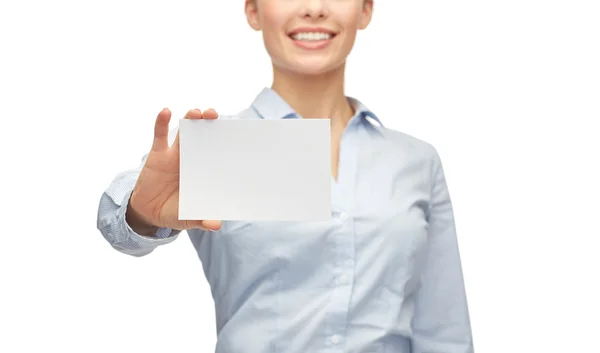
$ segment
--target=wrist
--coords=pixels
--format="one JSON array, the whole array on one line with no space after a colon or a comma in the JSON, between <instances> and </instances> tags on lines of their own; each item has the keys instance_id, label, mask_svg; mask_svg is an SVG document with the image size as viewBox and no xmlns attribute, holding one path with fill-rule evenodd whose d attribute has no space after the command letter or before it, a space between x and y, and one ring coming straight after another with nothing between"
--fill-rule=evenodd
<instances>
[{"instance_id":1,"label":"wrist","mask_svg":"<svg viewBox=\"0 0 600 353\"><path fill-rule=\"evenodd\" d=\"M151 236L155 235L159 228L158 226L153 225L151 221L145 217L139 212L137 210L135 203L134 193L133 192L130 201L127 206L126 215L125 214L127 224L137 233L141 235Z\"/></svg>"}]
</instances>

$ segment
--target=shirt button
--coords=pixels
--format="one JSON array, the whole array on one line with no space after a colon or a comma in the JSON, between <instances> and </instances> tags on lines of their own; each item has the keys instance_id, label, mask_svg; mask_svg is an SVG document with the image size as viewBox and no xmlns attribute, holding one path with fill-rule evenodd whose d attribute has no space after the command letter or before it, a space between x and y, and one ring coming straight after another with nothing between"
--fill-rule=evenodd
<instances>
[{"instance_id":1,"label":"shirt button","mask_svg":"<svg viewBox=\"0 0 600 353\"><path fill-rule=\"evenodd\" d=\"M335 345L339 344L341 340L340 336L336 335L335 335L331 337L331 342Z\"/></svg>"},{"instance_id":2,"label":"shirt button","mask_svg":"<svg viewBox=\"0 0 600 353\"><path fill-rule=\"evenodd\" d=\"M341 212L339 216L342 221L346 221L348 218L348 214L344 212Z\"/></svg>"}]
</instances>

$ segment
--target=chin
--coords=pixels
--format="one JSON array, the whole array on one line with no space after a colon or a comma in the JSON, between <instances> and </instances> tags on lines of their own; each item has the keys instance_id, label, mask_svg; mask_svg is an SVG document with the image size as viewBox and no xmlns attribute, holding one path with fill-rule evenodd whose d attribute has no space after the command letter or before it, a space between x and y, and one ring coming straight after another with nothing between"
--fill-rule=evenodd
<instances>
[{"instance_id":1,"label":"chin","mask_svg":"<svg viewBox=\"0 0 600 353\"><path fill-rule=\"evenodd\" d=\"M343 68L343 63L333 63L329 61L317 60L312 61L310 60L304 60L284 65L279 66L280 70L297 75L308 76L323 76L336 71Z\"/></svg>"}]
</instances>

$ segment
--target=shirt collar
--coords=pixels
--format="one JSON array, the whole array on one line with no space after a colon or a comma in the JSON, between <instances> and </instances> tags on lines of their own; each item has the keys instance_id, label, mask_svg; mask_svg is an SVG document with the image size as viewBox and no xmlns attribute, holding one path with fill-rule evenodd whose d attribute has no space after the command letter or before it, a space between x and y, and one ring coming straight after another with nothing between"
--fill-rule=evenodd
<instances>
[{"instance_id":1,"label":"shirt collar","mask_svg":"<svg viewBox=\"0 0 600 353\"><path fill-rule=\"evenodd\" d=\"M262 119L277 119L300 118L300 117L278 93L271 88L265 87L258 95L252 104L252 107ZM373 121L377 123L381 128L383 125L378 117L361 102L357 99L352 97L346 97L353 106L355 110L355 114L349 123L366 123L373 126Z\"/></svg>"}]
</instances>

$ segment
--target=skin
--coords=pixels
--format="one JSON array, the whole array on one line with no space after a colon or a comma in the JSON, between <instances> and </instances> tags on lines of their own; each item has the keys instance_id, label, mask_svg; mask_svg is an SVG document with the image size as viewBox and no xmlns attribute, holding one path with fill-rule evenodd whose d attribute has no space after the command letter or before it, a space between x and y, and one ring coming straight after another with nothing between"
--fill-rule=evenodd
<instances>
[{"instance_id":1,"label":"skin","mask_svg":"<svg viewBox=\"0 0 600 353\"><path fill-rule=\"evenodd\" d=\"M245 0L245 10L248 23L253 30L262 31L265 47L272 60L274 77L272 87L290 106L304 118L331 118L332 177L337 180L338 172L339 148L342 133L346 125L354 113L354 109L347 100L344 93L344 83L346 60L354 45L357 32L367 28L372 18L373 0ZM324 27L337 33L331 45L327 49L315 51L298 48L287 35L294 29L300 27Z\"/></svg>"},{"instance_id":2,"label":"skin","mask_svg":"<svg viewBox=\"0 0 600 353\"><path fill-rule=\"evenodd\" d=\"M337 180L340 142L343 130L354 113L354 109L344 95L344 77L346 60L353 47L358 30L366 29L371 20L373 8L373 0L245 0L245 11L248 23L252 29L263 32L264 44L272 60L274 77L272 87L290 106L304 118L331 118L332 177ZM168 142L169 124L172 112L165 107L156 118L153 144L133 190L126 213L127 222L137 234L153 236L159 228L184 229L196 228L215 231L221 228L222 222L218 220L178 221L179 177L179 133L171 147ZM300 27L323 27L335 32L336 36L327 48L319 50L308 50L297 47L289 36L290 31ZM218 113L212 109L205 111L194 109L186 114L185 119L218 119Z\"/></svg>"}]
</instances>

